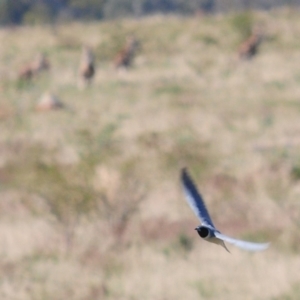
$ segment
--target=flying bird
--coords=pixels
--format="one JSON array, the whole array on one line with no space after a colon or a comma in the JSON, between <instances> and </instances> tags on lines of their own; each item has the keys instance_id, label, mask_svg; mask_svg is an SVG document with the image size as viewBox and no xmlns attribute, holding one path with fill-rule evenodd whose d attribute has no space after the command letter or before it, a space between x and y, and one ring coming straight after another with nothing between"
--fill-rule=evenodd
<instances>
[{"instance_id":1,"label":"flying bird","mask_svg":"<svg viewBox=\"0 0 300 300\"><path fill-rule=\"evenodd\" d=\"M208 241L222 246L229 252L225 244L227 242L236 246L242 249L250 251L259 251L264 250L269 247L269 243L256 243L235 239L227 236L221 233L214 225L201 195L198 191L196 187L188 173L184 167L181 172L181 180L183 187L187 202L201 222L201 225L195 228L200 237Z\"/></svg>"}]
</instances>

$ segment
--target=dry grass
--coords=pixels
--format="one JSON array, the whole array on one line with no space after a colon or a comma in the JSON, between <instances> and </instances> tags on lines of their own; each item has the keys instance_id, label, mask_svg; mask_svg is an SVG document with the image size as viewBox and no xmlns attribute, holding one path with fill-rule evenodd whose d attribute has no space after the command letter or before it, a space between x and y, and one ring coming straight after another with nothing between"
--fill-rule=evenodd
<instances>
[{"instance_id":1,"label":"dry grass","mask_svg":"<svg viewBox=\"0 0 300 300\"><path fill-rule=\"evenodd\" d=\"M300 11L281 10L268 13L254 13L243 23L241 16L220 16L200 18L161 17L101 23L59 25L55 28L31 27L1 30L0 66L0 184L0 275L0 299L73 299L77 300L100 299L299 299L300 177L299 134L300 56L299 51ZM179 183L179 169L184 166L189 167L206 200L216 224L227 234L257 241L271 241L271 248L263 253L249 254L230 247L231 256L220 247L199 240L193 229L198 222L185 202ZM266 36L258 56L249 62L238 62L236 52L242 35L257 23L264 27ZM79 91L76 85L77 68L82 44L90 45L96 52L96 79L90 87ZM134 34L141 42L141 47L131 70L119 73L112 68L112 59L128 34ZM47 53L52 69L29 83L16 80L17 68L39 52ZM62 110L37 113L34 106L47 89L57 94L65 106Z\"/></svg>"}]
</instances>

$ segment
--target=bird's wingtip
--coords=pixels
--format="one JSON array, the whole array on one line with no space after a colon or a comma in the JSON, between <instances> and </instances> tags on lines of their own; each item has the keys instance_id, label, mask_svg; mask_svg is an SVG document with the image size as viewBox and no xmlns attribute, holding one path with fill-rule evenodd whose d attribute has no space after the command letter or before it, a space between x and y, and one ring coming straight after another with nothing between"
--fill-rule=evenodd
<instances>
[{"instance_id":1,"label":"bird's wingtip","mask_svg":"<svg viewBox=\"0 0 300 300\"><path fill-rule=\"evenodd\" d=\"M181 173L186 173L187 171L187 167L185 166L181 168Z\"/></svg>"},{"instance_id":2,"label":"bird's wingtip","mask_svg":"<svg viewBox=\"0 0 300 300\"><path fill-rule=\"evenodd\" d=\"M265 242L267 243L262 243L260 244L261 248L261 250L265 250L265 249L269 248L269 247L271 243L269 242Z\"/></svg>"},{"instance_id":3,"label":"bird's wingtip","mask_svg":"<svg viewBox=\"0 0 300 300\"><path fill-rule=\"evenodd\" d=\"M188 171L187 167L182 167L181 170L181 177L188 177L189 175L188 176Z\"/></svg>"}]
</instances>

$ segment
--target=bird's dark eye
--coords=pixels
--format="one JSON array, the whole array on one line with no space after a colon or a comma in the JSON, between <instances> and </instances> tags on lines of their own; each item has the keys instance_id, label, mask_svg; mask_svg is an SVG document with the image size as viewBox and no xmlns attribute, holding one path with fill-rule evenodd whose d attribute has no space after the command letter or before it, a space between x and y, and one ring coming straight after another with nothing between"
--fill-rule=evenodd
<instances>
[{"instance_id":1,"label":"bird's dark eye","mask_svg":"<svg viewBox=\"0 0 300 300\"><path fill-rule=\"evenodd\" d=\"M209 236L210 232L208 228L204 227L199 227L201 228L197 228L197 231L200 237L205 238L208 236Z\"/></svg>"}]
</instances>

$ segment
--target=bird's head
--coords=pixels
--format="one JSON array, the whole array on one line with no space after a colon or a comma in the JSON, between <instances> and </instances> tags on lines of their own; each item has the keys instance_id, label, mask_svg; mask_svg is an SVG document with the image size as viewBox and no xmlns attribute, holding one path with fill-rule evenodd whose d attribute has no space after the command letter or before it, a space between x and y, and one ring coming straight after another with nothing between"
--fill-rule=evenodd
<instances>
[{"instance_id":1,"label":"bird's head","mask_svg":"<svg viewBox=\"0 0 300 300\"><path fill-rule=\"evenodd\" d=\"M206 239L210 238L214 236L214 234L213 230L205 226L199 226L195 228L195 229L201 238Z\"/></svg>"}]
</instances>

